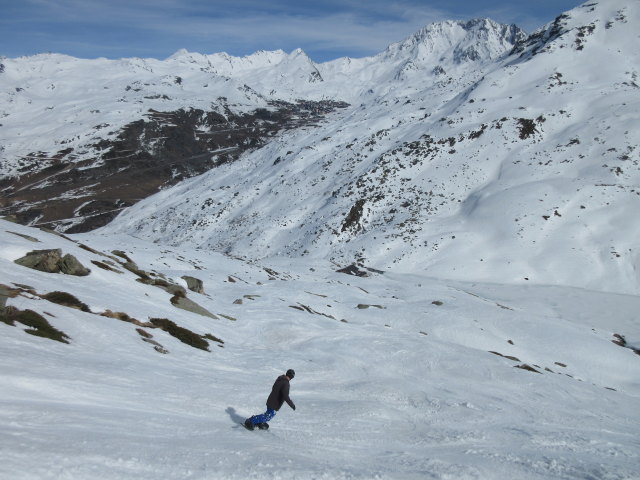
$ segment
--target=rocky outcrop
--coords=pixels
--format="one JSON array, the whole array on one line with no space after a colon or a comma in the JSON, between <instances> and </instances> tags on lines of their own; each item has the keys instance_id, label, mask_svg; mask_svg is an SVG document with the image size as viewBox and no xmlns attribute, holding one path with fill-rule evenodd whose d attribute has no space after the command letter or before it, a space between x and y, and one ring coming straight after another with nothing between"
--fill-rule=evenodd
<instances>
[{"instance_id":1,"label":"rocky outcrop","mask_svg":"<svg viewBox=\"0 0 640 480\"><path fill-rule=\"evenodd\" d=\"M366 277L370 275L367 272L360 269L354 264L348 266L341 269L337 270L338 273L342 273L355 276Z\"/></svg>"},{"instance_id":2,"label":"rocky outcrop","mask_svg":"<svg viewBox=\"0 0 640 480\"><path fill-rule=\"evenodd\" d=\"M48 250L35 250L28 253L24 256L14 261L14 263L43 272L52 273L61 273L70 275L81 276L89 275L90 270L84 267L73 255L67 254L63 256L61 249L52 249Z\"/></svg>"},{"instance_id":3,"label":"rocky outcrop","mask_svg":"<svg viewBox=\"0 0 640 480\"><path fill-rule=\"evenodd\" d=\"M178 295L174 295L171 299L171 303L176 307L190 312L209 317L214 319L218 319L218 317L185 296Z\"/></svg>"},{"instance_id":4,"label":"rocky outcrop","mask_svg":"<svg viewBox=\"0 0 640 480\"><path fill-rule=\"evenodd\" d=\"M196 293L197 293L204 294L203 281L194 277L185 275L185 276L180 277L186 281L188 289Z\"/></svg>"},{"instance_id":5,"label":"rocky outcrop","mask_svg":"<svg viewBox=\"0 0 640 480\"><path fill-rule=\"evenodd\" d=\"M95 152L95 157L77 160L78 153L72 147L56 152L31 152L24 157L25 169L21 175L0 180L4 195L0 200L0 215L13 215L17 223L46 225L57 230L72 233L85 232L106 225L122 210L161 189L235 160L245 151L263 146L279 132L315 124L327 114L337 109L347 107L346 103L334 101L300 101L295 103L272 101L269 109L261 108L242 114L234 114L227 108L225 112L185 109L163 112L150 109L143 118L126 125L113 136L88 146Z\"/></svg>"},{"instance_id":6,"label":"rocky outcrop","mask_svg":"<svg viewBox=\"0 0 640 480\"><path fill-rule=\"evenodd\" d=\"M78 276L85 276L90 274L90 270L85 267L72 255L67 254L62 257L59 265L61 273Z\"/></svg>"}]
</instances>

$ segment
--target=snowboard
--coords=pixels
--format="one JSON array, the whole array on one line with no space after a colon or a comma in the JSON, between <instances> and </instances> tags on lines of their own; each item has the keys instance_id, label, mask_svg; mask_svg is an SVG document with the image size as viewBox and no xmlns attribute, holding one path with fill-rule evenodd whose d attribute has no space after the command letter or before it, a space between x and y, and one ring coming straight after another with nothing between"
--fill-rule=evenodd
<instances>
[{"instance_id":1,"label":"snowboard","mask_svg":"<svg viewBox=\"0 0 640 480\"><path fill-rule=\"evenodd\" d=\"M243 424L244 427L248 430L253 431L256 427L261 430L268 430L269 428L269 424L267 423L262 423L254 425L249 424L249 419L247 419Z\"/></svg>"}]
</instances>

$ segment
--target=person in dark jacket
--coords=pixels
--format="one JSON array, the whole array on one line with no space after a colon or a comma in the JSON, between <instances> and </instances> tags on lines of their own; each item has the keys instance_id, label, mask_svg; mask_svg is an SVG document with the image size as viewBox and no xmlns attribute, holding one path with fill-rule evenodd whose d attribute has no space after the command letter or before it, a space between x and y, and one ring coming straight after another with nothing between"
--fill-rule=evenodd
<instances>
[{"instance_id":1,"label":"person in dark jacket","mask_svg":"<svg viewBox=\"0 0 640 480\"><path fill-rule=\"evenodd\" d=\"M252 430L257 426L261 429L268 429L268 422L273 418L285 401L293 410L297 409L294 403L289 397L290 381L294 378L295 374L294 369L288 369L286 374L278 377L275 382L266 403L267 409L265 413L259 415L255 415L245 420L244 424L246 428Z\"/></svg>"}]
</instances>

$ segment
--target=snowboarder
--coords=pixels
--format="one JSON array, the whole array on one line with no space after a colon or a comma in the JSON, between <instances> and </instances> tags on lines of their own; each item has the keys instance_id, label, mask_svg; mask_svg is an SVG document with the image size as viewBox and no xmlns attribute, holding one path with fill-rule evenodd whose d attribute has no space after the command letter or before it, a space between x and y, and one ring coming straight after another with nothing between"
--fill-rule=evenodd
<instances>
[{"instance_id":1,"label":"snowboarder","mask_svg":"<svg viewBox=\"0 0 640 480\"><path fill-rule=\"evenodd\" d=\"M261 429L268 429L269 427L267 422L273 418L285 401L295 412L296 406L289 396L290 381L294 378L296 372L292 369L288 369L286 374L278 377L275 382L266 403L267 409L265 413L259 415L255 415L245 420L244 425L247 429L252 430L257 426Z\"/></svg>"}]
</instances>

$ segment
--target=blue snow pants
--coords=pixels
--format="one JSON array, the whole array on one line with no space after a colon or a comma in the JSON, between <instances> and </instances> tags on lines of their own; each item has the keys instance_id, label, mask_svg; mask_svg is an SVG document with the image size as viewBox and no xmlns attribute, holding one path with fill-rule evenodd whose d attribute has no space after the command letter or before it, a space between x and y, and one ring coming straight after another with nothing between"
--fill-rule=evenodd
<instances>
[{"instance_id":1,"label":"blue snow pants","mask_svg":"<svg viewBox=\"0 0 640 480\"><path fill-rule=\"evenodd\" d=\"M276 411L272 409L268 408L267 408L266 412L262 414L253 416L251 417L251 421L253 425L256 425L262 423L266 423L272 419L276 414Z\"/></svg>"}]
</instances>

